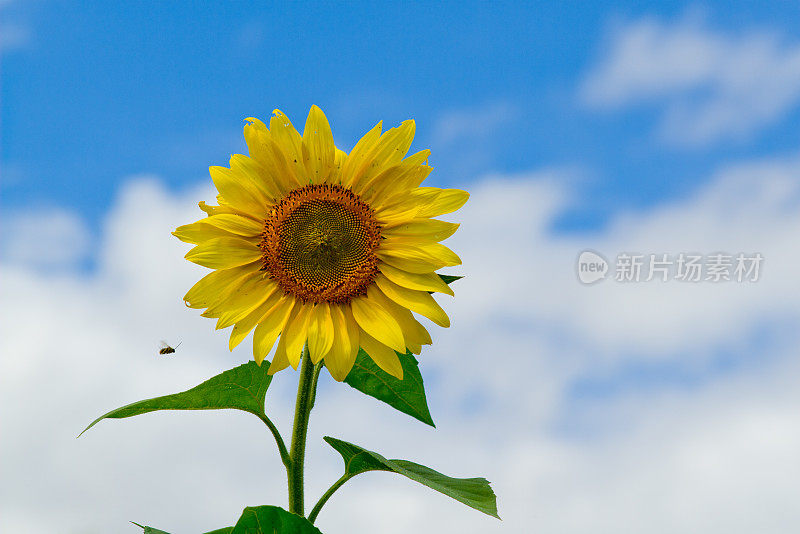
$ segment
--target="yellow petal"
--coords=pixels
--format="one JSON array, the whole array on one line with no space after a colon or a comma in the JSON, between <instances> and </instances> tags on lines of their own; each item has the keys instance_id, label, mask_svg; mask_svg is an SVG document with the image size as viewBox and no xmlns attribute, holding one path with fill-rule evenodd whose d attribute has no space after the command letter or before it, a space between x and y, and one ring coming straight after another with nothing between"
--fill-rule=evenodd
<instances>
[{"instance_id":1,"label":"yellow petal","mask_svg":"<svg viewBox=\"0 0 800 534\"><path fill-rule=\"evenodd\" d=\"M399 286L389 280L384 276L379 275L374 282L386 296L395 302L407 308L428 318L439 326L446 327L450 327L450 321L444 310L440 307L429 293L410 289Z\"/></svg>"},{"instance_id":2,"label":"yellow petal","mask_svg":"<svg viewBox=\"0 0 800 534\"><path fill-rule=\"evenodd\" d=\"M412 172L405 174L402 181L395 184L395 187L386 191L387 196L419 187L431 172L434 168L426 163L430 155L430 150L426 149L414 154L403 160L403 164L409 164L412 168Z\"/></svg>"},{"instance_id":3,"label":"yellow petal","mask_svg":"<svg viewBox=\"0 0 800 534\"><path fill-rule=\"evenodd\" d=\"M428 166L420 166L405 172L394 180L387 181L383 186L376 189L373 195L372 205L376 210L392 203L396 199L403 195L410 193L429 175L433 168Z\"/></svg>"},{"instance_id":4,"label":"yellow petal","mask_svg":"<svg viewBox=\"0 0 800 534\"><path fill-rule=\"evenodd\" d=\"M232 293L230 298L225 302L223 310L216 325L216 329L223 329L241 320L257 307L262 305L273 306L280 300L283 294L275 282L267 278L255 279L252 283L245 283L238 289Z\"/></svg>"},{"instance_id":5,"label":"yellow petal","mask_svg":"<svg viewBox=\"0 0 800 534\"><path fill-rule=\"evenodd\" d=\"M327 181L333 169L336 155L332 133L327 118L318 106L312 105L305 126L302 140L305 150L303 155L309 158L305 163L311 183L318 184Z\"/></svg>"},{"instance_id":6,"label":"yellow petal","mask_svg":"<svg viewBox=\"0 0 800 534\"><path fill-rule=\"evenodd\" d=\"M210 306L201 315L205 317L220 317L224 312L250 304L252 304L252 307L261 302L259 298L262 292L261 287L264 283L264 273L255 269L237 281L232 290L227 291L224 297L215 299L214 304ZM275 283L270 280L266 280L267 285L274 288ZM270 293L274 290L270 288Z\"/></svg>"},{"instance_id":7,"label":"yellow petal","mask_svg":"<svg viewBox=\"0 0 800 534\"><path fill-rule=\"evenodd\" d=\"M280 336L276 350L268 372L269 376L289 366L290 364L286 351L286 337L285 332L289 326L297 316L299 312L304 306L300 301L294 301L283 327L282 335Z\"/></svg>"},{"instance_id":8,"label":"yellow petal","mask_svg":"<svg viewBox=\"0 0 800 534\"><path fill-rule=\"evenodd\" d=\"M406 246L416 247L425 250L430 249L434 256L439 256L443 251L435 246L440 244L432 237L423 235L421 236L401 236L391 235L386 232L381 232L384 239L380 244L388 248L400 248ZM444 261L457 261L458 256L448 248L449 253L442 258L449 258Z\"/></svg>"},{"instance_id":9,"label":"yellow petal","mask_svg":"<svg viewBox=\"0 0 800 534\"><path fill-rule=\"evenodd\" d=\"M445 261L447 266L452 266L461 265L462 261L459 256L445 245L438 243L422 245L419 248Z\"/></svg>"},{"instance_id":10,"label":"yellow petal","mask_svg":"<svg viewBox=\"0 0 800 534\"><path fill-rule=\"evenodd\" d=\"M382 307L369 295L356 298L351 301L351 307L354 318L362 330L367 332L377 340L393 349L401 352L405 352L405 345L403 336L399 325L386 310Z\"/></svg>"},{"instance_id":11,"label":"yellow petal","mask_svg":"<svg viewBox=\"0 0 800 534\"><path fill-rule=\"evenodd\" d=\"M197 222L177 227L171 234L186 243L197 244L213 239L221 237L235 237L231 233L226 230L208 224L204 218Z\"/></svg>"},{"instance_id":12,"label":"yellow petal","mask_svg":"<svg viewBox=\"0 0 800 534\"><path fill-rule=\"evenodd\" d=\"M234 214L217 214L198 221L205 224L220 228L230 233L248 237L255 237L260 235L263 230L263 225L248 217Z\"/></svg>"},{"instance_id":13,"label":"yellow petal","mask_svg":"<svg viewBox=\"0 0 800 534\"><path fill-rule=\"evenodd\" d=\"M373 149L374 145L380 138L382 126L382 121L380 121L357 142L355 146L345 160L342 169L342 184L348 187L352 186L353 179L356 172L362 165L367 157Z\"/></svg>"},{"instance_id":14,"label":"yellow petal","mask_svg":"<svg viewBox=\"0 0 800 534\"><path fill-rule=\"evenodd\" d=\"M183 298L186 305L191 308L205 308L222 299L242 283L244 279L248 277L259 269L259 264L253 263L228 269L216 270L203 277L189 290Z\"/></svg>"},{"instance_id":15,"label":"yellow petal","mask_svg":"<svg viewBox=\"0 0 800 534\"><path fill-rule=\"evenodd\" d=\"M272 177L283 196L292 190L305 185L305 168L298 174L297 168L302 165L302 161L298 162L293 161L294 156L286 155L275 141L270 139L268 144L272 157L273 165L275 172Z\"/></svg>"},{"instance_id":16,"label":"yellow petal","mask_svg":"<svg viewBox=\"0 0 800 534\"><path fill-rule=\"evenodd\" d=\"M271 162L263 164L252 158L239 154L235 154L231 156L230 162L231 170L247 178L261 196L265 205L271 204L283 196L273 176L274 172L274 167Z\"/></svg>"},{"instance_id":17,"label":"yellow petal","mask_svg":"<svg viewBox=\"0 0 800 534\"><path fill-rule=\"evenodd\" d=\"M397 268L413 273L425 273L435 271L443 267L461 265L461 259L448 248L437 243L422 246L407 244L390 240L384 240L376 251L376 255L385 262Z\"/></svg>"},{"instance_id":18,"label":"yellow petal","mask_svg":"<svg viewBox=\"0 0 800 534\"><path fill-rule=\"evenodd\" d=\"M267 204L263 196L252 183L249 178L226 167L212 166L209 171L216 188L227 204L256 218L263 218L267 212Z\"/></svg>"},{"instance_id":19,"label":"yellow petal","mask_svg":"<svg viewBox=\"0 0 800 534\"><path fill-rule=\"evenodd\" d=\"M361 195L373 208L377 209L391 202L397 195L409 193L421 183L432 171L432 167L422 164L430 156L430 150L423 150L405 159L396 165L388 168L370 180L363 187L363 191Z\"/></svg>"},{"instance_id":20,"label":"yellow petal","mask_svg":"<svg viewBox=\"0 0 800 534\"><path fill-rule=\"evenodd\" d=\"M267 127L260 119L249 117L245 119L246 123L244 127L244 135L250 156L252 158L262 162L267 162L267 154L266 139L269 134Z\"/></svg>"},{"instance_id":21,"label":"yellow petal","mask_svg":"<svg viewBox=\"0 0 800 534\"><path fill-rule=\"evenodd\" d=\"M440 262L421 252L415 250L391 251L383 251L379 249L375 253L383 263L387 264L399 269L413 273L427 273L432 272L444 267Z\"/></svg>"},{"instance_id":22,"label":"yellow petal","mask_svg":"<svg viewBox=\"0 0 800 534\"><path fill-rule=\"evenodd\" d=\"M374 206L376 219L385 228L391 228L411 221L418 217L418 214L424 205L418 201L409 193L406 194L396 195L390 200L380 202Z\"/></svg>"},{"instance_id":23,"label":"yellow petal","mask_svg":"<svg viewBox=\"0 0 800 534\"><path fill-rule=\"evenodd\" d=\"M278 346L272 361L268 370L268 375L272 375L286 368L290 365L285 352L285 343L282 335L279 339Z\"/></svg>"},{"instance_id":24,"label":"yellow petal","mask_svg":"<svg viewBox=\"0 0 800 534\"><path fill-rule=\"evenodd\" d=\"M261 252L257 245L237 237L221 237L206 241L196 246L185 255L186 259L194 263L213 269L226 269L253 262L261 258Z\"/></svg>"},{"instance_id":25,"label":"yellow petal","mask_svg":"<svg viewBox=\"0 0 800 534\"><path fill-rule=\"evenodd\" d=\"M331 174L328 180L329 183L336 184L341 184L342 180L342 171L344 163L347 157L347 154L339 148L335 148L335 155L334 166Z\"/></svg>"},{"instance_id":26,"label":"yellow petal","mask_svg":"<svg viewBox=\"0 0 800 534\"><path fill-rule=\"evenodd\" d=\"M253 344L253 352L256 363L260 365L272 349L281 331L282 331L294 304L294 297L284 297L279 300L259 321L254 333Z\"/></svg>"},{"instance_id":27,"label":"yellow petal","mask_svg":"<svg viewBox=\"0 0 800 534\"><path fill-rule=\"evenodd\" d=\"M246 119L250 124L245 125L244 132L250 154L250 158L253 162L250 166L251 172L255 170L255 182L271 199L276 199L286 193L281 187L282 181L279 167L276 163L274 151L277 146L265 124L258 119L250 117ZM281 152L281 160L285 159Z\"/></svg>"},{"instance_id":28,"label":"yellow petal","mask_svg":"<svg viewBox=\"0 0 800 534\"><path fill-rule=\"evenodd\" d=\"M268 299L235 324L232 331L229 342L229 348L231 351L253 330L264 315L273 307L275 303L272 299Z\"/></svg>"},{"instance_id":29,"label":"yellow petal","mask_svg":"<svg viewBox=\"0 0 800 534\"><path fill-rule=\"evenodd\" d=\"M334 379L340 382L346 378L353 366L359 349L359 329L348 306L331 305L331 310L334 338L330 352L325 357L325 365Z\"/></svg>"},{"instance_id":30,"label":"yellow petal","mask_svg":"<svg viewBox=\"0 0 800 534\"><path fill-rule=\"evenodd\" d=\"M386 169L370 178L367 183L359 187L360 191L359 196L373 208L382 200L381 195L382 190L386 187L386 184L397 180L408 170L399 165L395 165Z\"/></svg>"},{"instance_id":31,"label":"yellow petal","mask_svg":"<svg viewBox=\"0 0 800 534\"><path fill-rule=\"evenodd\" d=\"M207 215L211 215L227 213L231 213L235 214L246 215L229 206L216 206L208 205L205 201L200 201L198 205Z\"/></svg>"},{"instance_id":32,"label":"yellow petal","mask_svg":"<svg viewBox=\"0 0 800 534\"><path fill-rule=\"evenodd\" d=\"M331 306L327 303L323 302L316 305L310 315L308 330L308 342L309 352L313 363L316 364L330 351L334 340L333 324L331 314Z\"/></svg>"},{"instance_id":33,"label":"yellow petal","mask_svg":"<svg viewBox=\"0 0 800 534\"><path fill-rule=\"evenodd\" d=\"M360 345L364 350L381 369L402 381L403 375L403 371L401 363L395 351L373 338L362 330L360 333Z\"/></svg>"},{"instance_id":34,"label":"yellow petal","mask_svg":"<svg viewBox=\"0 0 800 534\"><path fill-rule=\"evenodd\" d=\"M425 344L431 344L432 340L427 330L416 320L408 309L398 304L390 299L373 285L370 289L372 297L379 302L382 307L390 313L400 326L404 337L405 343L407 347Z\"/></svg>"},{"instance_id":35,"label":"yellow petal","mask_svg":"<svg viewBox=\"0 0 800 534\"><path fill-rule=\"evenodd\" d=\"M445 245L438 243L429 243L425 244L417 245L418 248L443 262L445 266L454 266L461 265L462 261L458 255ZM389 243L386 248L390 248L394 245ZM404 242L401 246L406 246Z\"/></svg>"},{"instance_id":36,"label":"yellow petal","mask_svg":"<svg viewBox=\"0 0 800 534\"><path fill-rule=\"evenodd\" d=\"M405 254L415 258L417 256L430 258L430 261L439 264L443 267L461 265L461 259L449 248L439 243L415 244L411 244L395 239L386 239L380 245L380 250L387 252L395 252L401 256Z\"/></svg>"},{"instance_id":37,"label":"yellow petal","mask_svg":"<svg viewBox=\"0 0 800 534\"><path fill-rule=\"evenodd\" d=\"M469 193L465 191L457 189L419 188L412 191L412 194L418 198L420 202L425 202L418 213L418 217L434 217L453 212L461 208L469 198Z\"/></svg>"},{"instance_id":38,"label":"yellow petal","mask_svg":"<svg viewBox=\"0 0 800 534\"><path fill-rule=\"evenodd\" d=\"M293 368L297 369L302 355L302 350L307 338L309 320L313 306L309 304L302 304L299 308L296 316L288 321L284 332L281 336L285 338L285 350L286 356Z\"/></svg>"},{"instance_id":39,"label":"yellow petal","mask_svg":"<svg viewBox=\"0 0 800 534\"><path fill-rule=\"evenodd\" d=\"M384 133L372 149L364 158L352 176L351 186L355 192L360 193L364 185L368 183L371 178L386 169L400 162L408 151L415 133L415 124L413 120L405 120L400 126L391 129Z\"/></svg>"},{"instance_id":40,"label":"yellow petal","mask_svg":"<svg viewBox=\"0 0 800 534\"><path fill-rule=\"evenodd\" d=\"M433 219L424 218L426 219L416 219L383 231L382 233L385 237L400 238L408 239L410 243L413 239L420 239L437 242L445 240L454 234L460 225L455 223Z\"/></svg>"},{"instance_id":41,"label":"yellow petal","mask_svg":"<svg viewBox=\"0 0 800 534\"><path fill-rule=\"evenodd\" d=\"M454 292L442 279L438 274L432 272L424 273L411 273L394 267L385 263L380 266L381 273L394 283L406 288L425 291L432 291L444 293L453 296Z\"/></svg>"},{"instance_id":42,"label":"yellow petal","mask_svg":"<svg viewBox=\"0 0 800 534\"><path fill-rule=\"evenodd\" d=\"M412 188L404 186L410 181L409 176L415 176L420 169L420 165L427 160L430 154L430 150L423 150L407 158L375 175L363 184L361 188L361 197L372 206L378 205L379 200L393 196L398 193Z\"/></svg>"},{"instance_id":43,"label":"yellow petal","mask_svg":"<svg viewBox=\"0 0 800 534\"><path fill-rule=\"evenodd\" d=\"M308 184L305 167L302 158L302 138L286 115L278 109L273 111L273 116L270 121L270 132L271 136L285 157L287 163L292 170L292 174L298 178L301 184L305 185Z\"/></svg>"},{"instance_id":44,"label":"yellow petal","mask_svg":"<svg viewBox=\"0 0 800 534\"><path fill-rule=\"evenodd\" d=\"M286 155L274 139L264 123L257 119L247 118L254 123L245 127L245 136L250 152L251 159L257 163L253 170L257 176L256 183L268 192L267 196L276 199L281 197L297 186L298 182L295 175L294 165L290 170L286 162ZM278 127L280 120L275 117L276 133L279 134L286 127ZM288 145L292 145L292 136L290 132Z\"/></svg>"},{"instance_id":45,"label":"yellow petal","mask_svg":"<svg viewBox=\"0 0 800 534\"><path fill-rule=\"evenodd\" d=\"M384 168L399 163L406 155L412 143L415 133L415 121L412 119L401 122L401 125L391 130L397 130L397 136L393 140L389 135L384 143L378 143L378 152L375 159L378 164Z\"/></svg>"}]
</instances>

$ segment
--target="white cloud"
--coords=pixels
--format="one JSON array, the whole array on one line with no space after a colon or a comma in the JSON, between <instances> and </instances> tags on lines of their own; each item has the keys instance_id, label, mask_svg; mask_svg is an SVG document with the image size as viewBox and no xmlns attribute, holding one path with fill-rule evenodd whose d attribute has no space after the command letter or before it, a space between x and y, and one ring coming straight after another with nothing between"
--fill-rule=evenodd
<instances>
[{"instance_id":1,"label":"white cloud","mask_svg":"<svg viewBox=\"0 0 800 534\"><path fill-rule=\"evenodd\" d=\"M41 208L34 211L29 211L11 215L4 215L0 223L3 228L3 236L0 242L0 257L4 262L23 265L31 268L54 269L65 267L74 267L87 257L90 251L91 237L85 223L73 213L57 208L53 209Z\"/></svg>"},{"instance_id":2,"label":"white cloud","mask_svg":"<svg viewBox=\"0 0 800 534\"><path fill-rule=\"evenodd\" d=\"M553 239L547 228L552 216L561 209L566 194L555 186L557 177L539 175L489 179L473 189L473 196L490 200L483 202L470 202L465 208L463 230L452 239L469 269L470 279L463 282L463 291L484 306L470 311L470 320L481 321L487 312L498 316L525 315L540 324L547 324L596 344L592 356L634 351L641 357L667 357L671 354L691 352L695 346L723 345L733 338L740 340L752 332L746 327L757 315L768 321L770 316L797 312L796 302L800 299L800 278L793 275L800 258L793 243L800 228L800 185L795 177L800 173L800 156L741 164L721 169L693 199L663 205L649 212L622 214L599 236L586 237L581 235ZM576 283L574 266L579 251L593 248L613 260L619 252L650 253L760 253L764 256L762 280L749 284L685 284L675 283L624 284L609 282L586 287ZM509 299L521 292L527 299Z\"/></svg>"},{"instance_id":3,"label":"white cloud","mask_svg":"<svg viewBox=\"0 0 800 534\"><path fill-rule=\"evenodd\" d=\"M594 237L551 235L548 225L572 198L556 171L486 178L475 184L452 245L464 258L466 278L457 283L457 298L442 301L454 320L451 330L432 328L436 344L423 354L422 363L437 429L431 429L328 380L323 380L310 430L308 506L340 474L339 458L319 440L323 434L341 437L391 456L413 459L455 476L487 476L498 493L502 524L397 476L370 473L348 483L328 504L318 519L322 532L422 532L705 533L793 532L800 524L794 501L800 478L800 395L794 382L800 367L795 351L798 292L796 237L800 228L797 176L800 160L792 157L723 168L700 194L650 212L630 213ZM96 414L127 402L185 388L250 357L247 341L230 356L224 336L179 300L202 271L181 259L185 247L168 234L171 229L198 216L195 200L213 198L209 189L170 194L153 178L139 177L124 187L103 226L96 273L90 277L64 270L52 275L19 263L2 265L0 324L0 473L0 530L12 532L116 532L131 519L174 532L196 532L229 524L244 505L285 502L285 478L266 429L252 416L235 413L163 413L102 423L78 440L73 438ZM762 281L752 285L601 284L581 287L573 272L577 253L588 246L612 256L616 251L757 250L766 256ZM570 393L577 380L613 378L630 361L648 366L655 358L679 369L707 368L720 346L745 362L722 373L707 373L700 385L620 390L583 404ZM267 405L286 432L296 374L287 371L276 378ZM749 334L777 318L789 326L753 347ZM172 359L155 355L160 338L184 342Z\"/></svg>"},{"instance_id":4,"label":"white cloud","mask_svg":"<svg viewBox=\"0 0 800 534\"><path fill-rule=\"evenodd\" d=\"M746 140L762 130L779 122L795 109L800 99L800 42L787 42L780 34L765 31L725 32L713 29L697 16L670 23L651 17L619 26L613 31L605 51L597 64L591 68L581 88L581 96L588 105L597 108L617 109L643 103L653 104L663 110L659 130L664 139L676 145L700 146L726 140Z\"/></svg>"}]
</instances>

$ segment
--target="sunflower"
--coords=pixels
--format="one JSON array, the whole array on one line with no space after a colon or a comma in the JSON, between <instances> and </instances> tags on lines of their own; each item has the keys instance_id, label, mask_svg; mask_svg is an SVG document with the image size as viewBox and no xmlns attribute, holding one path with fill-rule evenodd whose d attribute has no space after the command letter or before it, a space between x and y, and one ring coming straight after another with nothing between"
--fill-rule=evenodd
<instances>
[{"instance_id":1,"label":"sunflower","mask_svg":"<svg viewBox=\"0 0 800 534\"><path fill-rule=\"evenodd\" d=\"M349 155L335 147L328 119L316 105L311 107L302 137L283 112L275 110L268 126L256 118L247 118L244 133L250 156L232 155L229 167L210 166L210 174L218 191L217 206L198 203L207 216L194 223L178 227L173 234L181 240L196 245L184 256L190 261L213 270L193 286L183 298L190 308L205 308L203 316L217 319L216 329L233 326L229 344L231 351L253 330L253 356L259 365L278 343L269 368L270 375L291 365L297 370L305 343L314 364L322 360L337 382L345 379L361 347L385 372L402 379L402 367L396 352L420 354L422 345L431 344L431 336L411 312L422 315L441 327L449 327L449 318L430 293L454 294L435 271L462 263L457 255L439 242L454 234L459 225L433 218L457 210L468 200L467 191L419 186L432 170L427 164L429 149L406 157L416 129L413 119L383 133L380 122L360 139Z\"/></svg>"}]
</instances>

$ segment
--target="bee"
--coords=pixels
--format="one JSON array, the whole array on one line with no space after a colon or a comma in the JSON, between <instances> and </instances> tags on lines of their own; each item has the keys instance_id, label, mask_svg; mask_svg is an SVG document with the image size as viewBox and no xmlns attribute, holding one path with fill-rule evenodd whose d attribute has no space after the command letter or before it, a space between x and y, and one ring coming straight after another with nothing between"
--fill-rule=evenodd
<instances>
[{"instance_id":1,"label":"bee","mask_svg":"<svg viewBox=\"0 0 800 534\"><path fill-rule=\"evenodd\" d=\"M158 354L163 355L175 353L177 348L179 347L182 342L179 342L175 347L171 347L169 344L164 341L161 341L161 347Z\"/></svg>"}]
</instances>

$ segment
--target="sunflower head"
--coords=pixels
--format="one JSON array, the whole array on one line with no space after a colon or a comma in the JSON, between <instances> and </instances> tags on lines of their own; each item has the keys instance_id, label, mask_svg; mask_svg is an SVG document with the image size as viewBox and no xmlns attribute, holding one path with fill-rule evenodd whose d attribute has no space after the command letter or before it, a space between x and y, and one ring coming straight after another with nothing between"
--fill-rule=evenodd
<instances>
[{"instance_id":1,"label":"sunflower head","mask_svg":"<svg viewBox=\"0 0 800 534\"><path fill-rule=\"evenodd\" d=\"M375 253L381 242L381 232L372 209L350 190L339 184L307 185L292 191L273 207L267 220L260 245L264 263L263 268L288 293L293 294L305 302L347 304L354 297L366 294L366 290L379 272L379 260Z\"/></svg>"},{"instance_id":2,"label":"sunflower head","mask_svg":"<svg viewBox=\"0 0 800 534\"><path fill-rule=\"evenodd\" d=\"M191 288L183 299L190 308L204 308L203 316L217 319L217 329L234 326L229 340L231 350L253 330L253 355L259 365L275 348L269 373L299 365L303 345L307 343L314 364L322 359L335 380L345 380L360 347L385 371L402 379L402 368L396 352L420 353L422 345L431 343L430 335L413 314L423 315L440 326L450 326L447 315L431 296L431 292L454 294L435 271L462 263L456 254L439 242L454 234L459 225L434 218L458 210L468 199L466 191L419 186L433 169L427 165L428 149L406 157L416 129L411 119L383 133L381 122L364 135L348 155L335 146L327 119L318 107L312 106L302 137L282 111L275 110L268 126L256 118L248 118L244 133L250 156L232 155L229 167L210 167L210 174L218 191L217 205L198 204L207 216L172 232L181 240L196 245L185 255L188 260L213 270Z\"/></svg>"}]
</instances>

